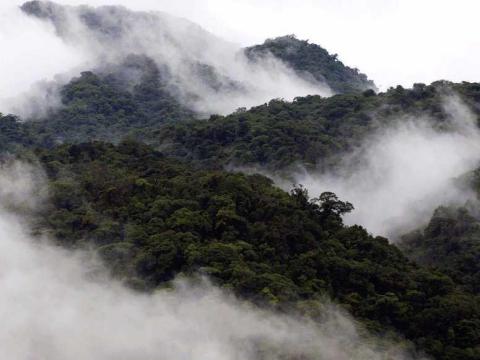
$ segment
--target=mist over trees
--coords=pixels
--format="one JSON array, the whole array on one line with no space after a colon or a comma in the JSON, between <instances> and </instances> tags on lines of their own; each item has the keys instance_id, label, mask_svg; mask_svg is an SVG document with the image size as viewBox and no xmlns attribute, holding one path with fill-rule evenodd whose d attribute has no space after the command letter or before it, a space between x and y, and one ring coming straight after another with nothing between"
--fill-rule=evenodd
<instances>
[{"instance_id":1,"label":"mist over trees","mask_svg":"<svg viewBox=\"0 0 480 360\"><path fill-rule=\"evenodd\" d=\"M327 305L332 301L339 307L343 325L339 338L345 335L348 352L339 352L336 342L324 356L327 360L360 352L364 358L405 359L480 359L480 213L478 209L480 161L480 83L439 81L429 84L416 84L411 88L393 87L382 93L359 69L348 67L322 47L289 35L244 49L236 48L190 22L161 13L132 12L122 7L73 7L32 0L22 6L23 13L51 24L57 36L88 55L90 62L39 88L46 96L32 93L20 100L19 114L0 114L0 226L10 216L21 217L33 243L46 236L66 254L93 253L105 266L123 301L138 305L145 299L153 309L166 303L154 300L175 291L178 277L195 281L202 277L258 310L252 311L218 297L209 306L227 307L231 319L253 315L251 324L264 325L257 317L290 316L320 326L338 312ZM281 335L268 329L249 338L251 327L230 330L234 338L248 343L248 359L314 359L322 350L310 343L302 350L291 341L275 353ZM115 318L120 311L106 300L114 293L97 292L103 310ZM15 158L37 170L28 176L11 165ZM14 192L36 182L43 197ZM398 215L409 227L389 223L391 214ZM432 173L438 181L424 182L432 177L414 176L407 172ZM300 326L294 321L298 344L305 340ZM22 250L42 263L36 251L26 247ZM333 189L350 190L355 202ZM396 230L389 240L378 229ZM345 328L360 329L361 335L351 336ZM357 194L362 191L376 203L368 202ZM191 310L188 295L180 304ZM66 268L75 269L83 263L77 260ZM387 197L376 197L378 189L387 191ZM141 313L138 318L159 327ZM323 334L318 342L330 348ZM309 340L319 334L306 331ZM368 228L359 220L371 219ZM235 343L231 354L240 354ZM79 281L91 292L89 282ZM212 328L215 340L219 329ZM14 178L22 179L16 188Z\"/></svg>"},{"instance_id":2,"label":"mist over trees","mask_svg":"<svg viewBox=\"0 0 480 360\"><path fill-rule=\"evenodd\" d=\"M360 226L347 227L342 224L341 215L354 209L351 204L341 201L333 193L324 193L317 199L310 200L307 189L297 188L288 194L274 187L269 179L258 175L249 176L221 171L193 170L189 165L177 163L146 146L125 141L117 147L102 143L94 143L59 147L52 151L41 151L36 155L44 165L50 180L52 203L44 215L39 218L37 226L52 230L58 242L67 247L87 247L86 239L93 244L112 270L113 275L124 280L134 288L148 290L163 286L177 274L192 275L198 272L209 275L215 282L260 305L287 311L293 307L302 313L314 316L323 296L329 296L347 309L373 331L397 331L438 358L450 358L459 354L465 358L476 353L474 348L480 339L473 330L480 319L480 305L478 297L456 285L446 274L417 267L384 238L371 236ZM448 305L448 313L442 310Z\"/></svg>"}]
</instances>

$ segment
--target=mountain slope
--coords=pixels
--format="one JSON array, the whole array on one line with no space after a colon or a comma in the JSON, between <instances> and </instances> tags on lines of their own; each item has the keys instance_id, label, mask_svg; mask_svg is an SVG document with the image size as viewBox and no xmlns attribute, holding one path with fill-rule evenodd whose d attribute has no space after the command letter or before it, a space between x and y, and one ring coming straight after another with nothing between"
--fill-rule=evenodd
<instances>
[{"instance_id":1,"label":"mountain slope","mask_svg":"<svg viewBox=\"0 0 480 360\"><path fill-rule=\"evenodd\" d=\"M444 106L445 98L456 93L476 114L480 114L479 105L480 84L456 84L444 82L438 82L428 86L419 83L409 90L399 87L377 95L371 89L363 93L338 95L328 98L313 96L298 98L291 102L275 100L264 105L223 117L214 116L207 121L179 123L167 126L159 131L159 140L163 145L162 152L209 165L261 166L275 171L297 163L310 168L331 168L339 158L360 145L365 138L381 128L409 118L414 120L430 118L433 126L442 128L449 116Z\"/></svg>"},{"instance_id":2,"label":"mountain slope","mask_svg":"<svg viewBox=\"0 0 480 360\"><path fill-rule=\"evenodd\" d=\"M153 129L158 129L164 123L180 121L195 118L194 113L184 107L162 86L161 75L154 63L149 58L134 56L129 56L116 68L108 67L107 71L83 72L80 77L74 79L61 90L62 106L59 110L53 112L45 119L40 119L31 123L25 123L26 127L31 127L33 132L45 133L56 142L78 142L99 139L116 142L127 136L134 136L138 138L146 138L146 134ZM135 76L136 80L125 79L126 76L130 77Z\"/></svg>"},{"instance_id":3,"label":"mountain slope","mask_svg":"<svg viewBox=\"0 0 480 360\"><path fill-rule=\"evenodd\" d=\"M407 256L418 263L442 271L450 276L468 291L478 295L480 291L480 222L478 217L472 215L466 207L457 209L445 207L438 208L426 228L404 235L400 246Z\"/></svg>"},{"instance_id":4,"label":"mountain slope","mask_svg":"<svg viewBox=\"0 0 480 360\"><path fill-rule=\"evenodd\" d=\"M182 164L142 145L126 142L116 147L106 144L65 145L49 150L38 150L37 155L46 167L51 181L53 203L38 224L37 230L49 230L65 246L84 246L83 239L91 239L117 276L124 277L135 287L150 289L164 285L177 273L192 274L199 270L255 302L283 307L293 304L309 312L316 312L317 298L327 294L342 304L373 330L395 329L439 359L478 359L479 299L460 282L460 287L443 273L416 266L384 239L372 237L361 227L344 227L339 216L350 207L330 195L318 203L310 201L301 188L289 195L275 188L267 178L196 169L210 163L227 164L230 160L222 155L230 138L237 144L251 145L275 154L279 132L264 131L262 139L251 139L265 126L283 130L287 140L283 153L304 160L300 147L305 140L324 140L332 154L352 145L345 139L368 134L376 125L374 118L366 115L377 112L383 115L383 121L392 121L400 114L430 113L439 127L447 115L440 105L443 94L453 89L473 106L479 99L479 84L438 83L431 86L417 85L411 90L399 88L377 95L370 91L360 94L347 94L325 99L318 97L299 98L293 103L278 101L226 117L214 117L206 122L196 120L159 129L150 139L175 131L175 137L190 129L200 143L177 140L179 148L199 154L197 159L187 156L191 164ZM59 123L48 129L49 121L21 123L11 116L2 117L3 135L13 148L21 144L31 147L41 135L39 125L51 135L62 134L60 124L69 127L67 142L81 140L73 136L76 130L86 138L109 132L101 126L102 116L112 115L109 121L114 122L129 114L128 110L149 109L150 102L134 96L137 90L121 91L124 85L114 75L86 73L64 90L65 111L70 111L75 121ZM81 117L94 120L83 134ZM284 164L269 161L264 162L277 167ZM241 159L243 149L240 145L236 150ZM222 121L227 125L227 133L221 129ZM53 147L54 141L42 146ZM206 152L202 162L202 149Z\"/></svg>"},{"instance_id":5,"label":"mountain slope","mask_svg":"<svg viewBox=\"0 0 480 360\"><path fill-rule=\"evenodd\" d=\"M473 191L468 202L463 207L443 206L435 211L429 223L425 227L404 235L400 245L405 254L418 263L441 271L452 277L456 282L464 287L468 291L480 296L480 215L478 209L478 201L480 193L480 167L466 176L465 182L470 185Z\"/></svg>"},{"instance_id":6,"label":"mountain slope","mask_svg":"<svg viewBox=\"0 0 480 360\"><path fill-rule=\"evenodd\" d=\"M294 35L287 36L266 40L264 44L251 47L245 49L247 56L254 61L265 56L272 55L286 63L301 76L307 77L311 77L320 82L326 82L335 93L361 92L370 89L377 90L373 81L369 80L365 74L361 73L356 69L345 66L342 62L338 60L337 55L331 55L324 49L318 45L297 39Z\"/></svg>"},{"instance_id":7,"label":"mountain slope","mask_svg":"<svg viewBox=\"0 0 480 360\"><path fill-rule=\"evenodd\" d=\"M64 87L63 92L63 107L44 119L32 122L12 123L12 118L6 122L22 133L22 143L48 147L59 142L69 143L95 140L118 141L127 136L155 145L166 155L193 161L202 166L263 166L270 170L280 170L299 163L308 168L319 168L331 169L341 156L360 145L364 139L380 128L406 119L430 118L433 126L441 128L449 116L444 107L445 98L455 93L474 113L479 114L480 84L438 82L428 86L417 84L411 90L398 87L377 95L371 90L357 94L346 94L325 98L314 96L299 98L292 102L276 100L249 110L240 110L228 116L212 116L209 120L195 121L195 114L182 106L166 91L157 78L158 71L148 58L131 56L125 66L100 70L95 74L87 72ZM129 82L123 79L127 69L133 69L138 78L134 87L128 87ZM5 127L4 144L17 141L18 135Z\"/></svg>"},{"instance_id":8,"label":"mountain slope","mask_svg":"<svg viewBox=\"0 0 480 360\"><path fill-rule=\"evenodd\" d=\"M328 192L318 200L310 200L305 189L299 188L288 194L274 187L270 180L259 175L249 176L221 171L194 170L191 166L173 161L143 145L125 141L117 147L108 144L94 143L60 147L37 153L49 176L52 202L44 211L37 225L37 231L50 231L62 245L73 247L95 246L117 277L124 278L134 287L150 289L165 285L178 273L190 275L199 271L212 277L214 281L257 303L283 309L294 307L313 316L318 313L323 296L332 297L375 331L396 330L439 359L480 359L480 299L459 289L449 277L414 265L384 238L374 238L359 226L345 227L340 216L352 208Z\"/></svg>"},{"instance_id":9,"label":"mountain slope","mask_svg":"<svg viewBox=\"0 0 480 360\"><path fill-rule=\"evenodd\" d=\"M127 56L134 55L146 56L155 62L161 73L167 75L162 77L164 88L181 103L191 110L200 114L229 113L240 107L257 105L276 97L291 99L296 96L311 94L330 95L331 91L326 83L302 78L280 60L271 57L252 62L244 55L240 48L214 36L191 22L158 12L134 12L118 6L107 6L95 8L86 6L73 7L60 5L46 1L30 1L21 6L24 13L51 23L55 28L58 36L90 58L90 63L95 65L83 70L90 70L105 63L120 64Z\"/></svg>"},{"instance_id":10,"label":"mountain slope","mask_svg":"<svg viewBox=\"0 0 480 360\"><path fill-rule=\"evenodd\" d=\"M224 171L223 167L260 165L264 170L282 170L298 163L307 168L335 169L337 159L353 150L378 128L409 118L427 117L434 129L447 130L451 115L443 108L445 96L457 95L478 118L480 114L480 84L438 82L431 85L416 84L411 90L398 87L376 95L373 83L357 71L347 67L318 46L289 37L275 39L243 52L190 23L164 14L131 12L121 7L65 7L48 2L32 1L23 5L24 12L53 23L59 36L89 54L93 65L61 89L62 108L53 109L45 118L24 122L13 116L0 116L0 151L32 156L31 148L47 171L52 200L37 219L35 230L50 233L60 244L72 248L93 246L112 269L112 273L140 291L166 286L177 275L208 274L217 283L258 304L282 310L293 308L316 317L323 297L333 298L378 334L395 330L438 359L480 359L480 300L478 296L478 220L470 213L439 210L428 228L406 240L419 249L407 250L418 266L384 238L371 236L360 226L344 226L341 216L353 208L330 192L313 201L302 186L288 194L275 187L269 179L258 175L250 176ZM297 96L325 91L327 84L342 94L326 98L317 95ZM202 122L195 118L215 112L227 113L238 107L242 108L227 116L214 115ZM103 140L119 144L83 143L91 140ZM152 144L152 148L123 138L135 139ZM292 102L273 98L297 98ZM265 105L247 107L268 101Z\"/></svg>"}]
</instances>

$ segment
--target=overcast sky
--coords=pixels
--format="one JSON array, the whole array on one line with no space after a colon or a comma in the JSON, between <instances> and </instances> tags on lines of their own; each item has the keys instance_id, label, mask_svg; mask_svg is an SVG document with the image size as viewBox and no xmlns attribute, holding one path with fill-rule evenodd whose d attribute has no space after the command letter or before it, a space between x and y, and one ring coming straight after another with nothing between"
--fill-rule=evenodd
<instances>
[{"instance_id":1,"label":"overcast sky","mask_svg":"<svg viewBox=\"0 0 480 360\"><path fill-rule=\"evenodd\" d=\"M334 0L132 0L57 0L63 4L121 4L133 9L144 10L161 10L195 21L208 30L228 40L244 45L248 45L262 42L266 38L295 33L298 37L320 44L332 53L338 53L341 60L353 67L357 67L371 78L383 89L399 84L410 86L415 82L431 82L438 79L480 81L480 39L478 27L478 15L480 11L480 1L476 0ZM25 62L25 68L32 66L27 57L43 56L44 73L49 74L53 69L48 69L48 59L41 49L62 46L51 39L35 43L35 34L28 34L28 27L13 27L22 32L14 36L11 22L0 26L0 43L3 52L14 48L18 37L22 38L25 45L31 37L31 44L36 50L14 49L10 57L10 63L15 63L21 68L21 63ZM5 14L6 8L21 4L22 0L1 0L0 9ZM71 54L61 53L67 64L74 61ZM0 59L0 64L4 67L8 59ZM20 69L14 77L21 76Z\"/></svg>"}]
</instances>

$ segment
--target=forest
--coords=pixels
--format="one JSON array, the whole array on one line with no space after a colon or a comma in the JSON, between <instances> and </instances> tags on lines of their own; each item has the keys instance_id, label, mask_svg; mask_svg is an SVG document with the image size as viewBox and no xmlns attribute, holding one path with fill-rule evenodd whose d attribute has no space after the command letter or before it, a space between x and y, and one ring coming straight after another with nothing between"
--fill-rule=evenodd
<instances>
[{"instance_id":1,"label":"forest","mask_svg":"<svg viewBox=\"0 0 480 360\"><path fill-rule=\"evenodd\" d=\"M61 245L73 249L94 247L110 268L112 275L140 292L166 287L178 275L207 275L216 283L263 307L271 307L279 311L297 311L314 319L324 296L332 298L375 333L401 334L437 359L476 359L480 357L480 311L478 254L479 222L467 209L438 208L427 228L406 235L398 248L383 237L373 237L361 226L344 226L341 216L353 210L353 206L333 193L325 193L317 199L310 199L307 189L300 186L287 193L277 188L270 179L260 175L248 175L222 170L227 165L260 165L280 171L298 163L311 167L335 168L336 159L360 143L364 137L385 123L398 120L398 114L428 114L440 129L447 115L441 107L442 97L453 91L469 104L476 104L480 97L480 84L439 82L428 86L420 84L411 89L397 88L377 94L372 90L323 98L315 95L290 101L276 100L249 110L241 109L229 116L212 115L208 120L199 120L160 92L150 91L148 81L130 92L121 90L112 78L88 72L73 80L62 91L63 107L45 119L25 122L12 115L1 116L2 150L27 159L38 159L48 176L52 202L34 219L34 232L48 232ZM471 175L471 184L478 184L477 173Z\"/></svg>"},{"instance_id":2,"label":"forest","mask_svg":"<svg viewBox=\"0 0 480 360\"><path fill-rule=\"evenodd\" d=\"M49 199L28 214L28 230L35 236L48 236L60 249L93 251L107 267L110 275L136 293L151 294L173 287L176 279L207 277L213 284L262 309L281 314L293 314L321 323L324 299L330 299L371 333L388 340L407 341L420 353L439 360L480 360L480 215L477 204L480 193L480 165L456 179L469 189L469 198L463 206L445 204L435 210L428 223L400 236L400 241L374 235L360 224L350 225L343 218L355 211L355 204L326 189L316 197L301 183L286 191L264 173L290 175L294 169L335 173L344 157L348 157L378 130L422 118L438 133L449 133L453 115L444 104L452 97L472 114L475 127L480 126L480 83L439 80L430 84L416 83L410 88L398 86L382 91L358 69L347 66L320 46L289 35L241 50L249 66L260 66L265 58L273 57L296 75L295 81L327 85L333 96L314 94L291 99L273 98L251 107L241 107L227 115L198 110L196 106L202 94L182 87L184 78L172 73L172 65L136 51L78 73L59 88L59 106L51 106L34 118L0 112L0 162L7 165L13 158L42 169ZM210 63L189 59L185 78L192 82L200 79L204 93L239 95L248 92L248 84L229 77ZM121 40L126 30L118 23L104 20L105 13L123 14L126 9L97 12L87 7L78 10L87 29L102 41ZM65 8L32 0L22 7L28 15L53 21L56 31L62 34ZM128 21L151 19L149 14L128 16ZM262 169L262 175L241 169ZM218 97L207 97L214 104Z\"/></svg>"},{"instance_id":3,"label":"forest","mask_svg":"<svg viewBox=\"0 0 480 360\"><path fill-rule=\"evenodd\" d=\"M60 146L52 150L39 150L36 155L47 171L50 182L52 202L36 220L36 230L49 229L60 245L75 248L93 245L109 265L114 276L121 278L134 288L144 291L166 286L177 274L206 274L217 283L258 304L284 311L293 308L305 315L315 317L323 297L327 295L340 303L374 332L397 331L439 359L476 359L479 355L480 297L443 271L417 266L384 238L371 236L360 226L344 226L340 216L353 209L352 205L339 199L333 193L324 193L317 199L310 199L306 188L298 187L287 193L277 189L269 179L259 175L249 176L217 170L195 170L191 165L175 162L147 146L126 140L117 146L100 142Z\"/></svg>"}]
</instances>

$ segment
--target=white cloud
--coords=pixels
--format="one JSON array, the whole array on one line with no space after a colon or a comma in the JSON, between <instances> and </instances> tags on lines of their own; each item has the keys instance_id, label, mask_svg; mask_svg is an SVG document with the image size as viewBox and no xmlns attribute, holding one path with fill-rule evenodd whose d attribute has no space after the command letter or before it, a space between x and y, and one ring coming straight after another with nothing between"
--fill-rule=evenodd
<instances>
[{"instance_id":1,"label":"white cloud","mask_svg":"<svg viewBox=\"0 0 480 360\"><path fill-rule=\"evenodd\" d=\"M171 0L57 0L62 4L122 4L130 8L140 10L161 10L193 20L214 33L229 40L245 45L262 42L265 38L294 33L326 47L331 53L337 53L346 64L358 67L372 78L383 88L400 84L408 86L415 82L429 82L440 79L459 81L480 81L480 39L477 35L476 17L480 10L480 2L473 0L401 0L344 0L335 2L324 0ZM5 67L16 61L16 69L0 79L0 96L4 95L9 87L25 89L32 74L35 79L49 77L56 71L63 70L58 64L70 65L78 63L78 56L65 48L56 38L40 36L50 31L31 21L23 19L20 26L3 17L1 26L0 43L2 47L1 67ZM24 0L2 0L0 8L4 14L6 8L21 4ZM26 42L32 46L27 50L23 46Z\"/></svg>"},{"instance_id":2,"label":"white cloud","mask_svg":"<svg viewBox=\"0 0 480 360\"><path fill-rule=\"evenodd\" d=\"M2 2L0 9L0 98L8 97L27 90L34 82L44 79L50 80L57 74L75 67L85 60L80 52L67 45L54 35L53 29L46 23L24 16L19 9L8 5L8 0L6 5Z\"/></svg>"},{"instance_id":3,"label":"white cloud","mask_svg":"<svg viewBox=\"0 0 480 360\"><path fill-rule=\"evenodd\" d=\"M334 173L304 173L296 175L296 183L304 184L315 197L326 191L333 191L342 199L353 203L355 210L344 218L348 224L360 224L375 235L387 236L394 241L400 235L426 224L438 206L451 204L462 205L469 199L476 198L462 186L458 186L455 179L478 167L480 160L480 132L477 127L475 116L471 114L468 108L455 97L451 97L446 100L445 109L453 117L452 131L439 131L434 129L427 118L401 118L393 125L380 130L367 139L357 152L348 155L341 164L340 169Z\"/></svg>"},{"instance_id":4,"label":"white cloud","mask_svg":"<svg viewBox=\"0 0 480 360\"><path fill-rule=\"evenodd\" d=\"M98 12L104 22L117 22L122 18L122 26L126 29L119 38L105 40L105 36L86 27L79 19L79 11L72 8L68 12L67 20L59 20L62 29L59 33L63 41L59 40L53 29L42 23L21 15L18 11L7 10L6 16L10 17L10 24L3 34L11 51L8 55L9 61L0 69L1 73L10 74L10 82L0 83L0 96L14 96L27 89L22 80L15 84L15 74L19 72L32 83L49 76L54 68L59 73L67 72L77 66L77 76L81 64L84 71L111 61L115 63L122 60L129 54L145 54L157 62L159 66L171 75L168 84L172 92L190 108L200 113L230 113L240 107L249 107L267 102L273 98L283 98L290 100L297 96L312 94L330 95L331 91L326 84L314 83L301 78L285 65L274 58L260 59L254 64L239 54L240 47L213 35L190 23L160 12L154 16L140 15L133 17L122 10L112 12L104 8ZM32 102L28 96L29 101L2 101L1 109L28 117L33 112L38 113L42 108L27 106ZM215 71L223 85L218 87L205 72L199 69L199 64L205 64ZM14 30L19 24L24 26L20 35ZM55 105L55 97L44 98ZM43 93L36 88L35 94Z\"/></svg>"}]
</instances>

